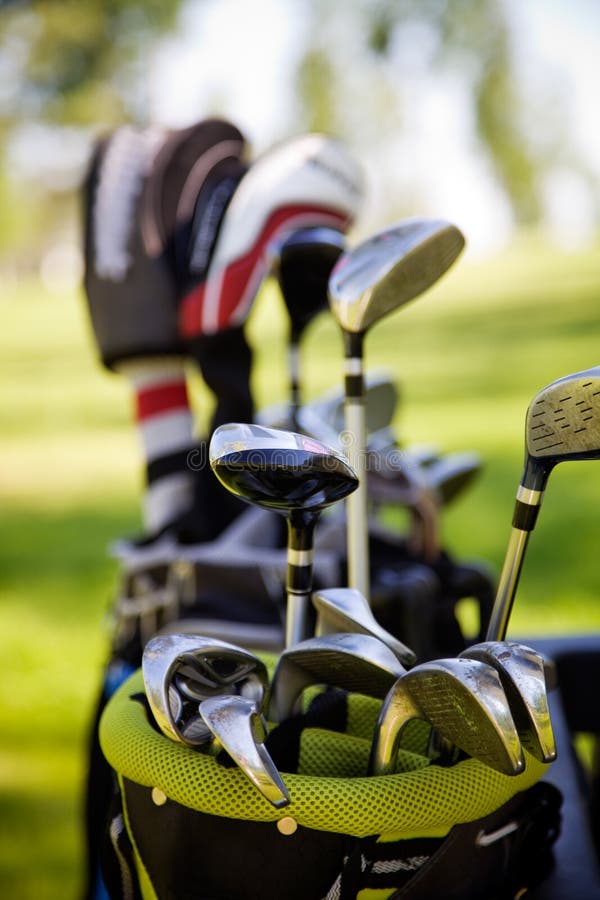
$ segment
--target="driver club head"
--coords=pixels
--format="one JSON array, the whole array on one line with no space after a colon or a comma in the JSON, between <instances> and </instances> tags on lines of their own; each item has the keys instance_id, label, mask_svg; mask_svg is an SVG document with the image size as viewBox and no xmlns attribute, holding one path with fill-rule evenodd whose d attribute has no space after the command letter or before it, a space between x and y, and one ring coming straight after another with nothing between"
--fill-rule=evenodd
<instances>
[{"instance_id":1,"label":"driver club head","mask_svg":"<svg viewBox=\"0 0 600 900\"><path fill-rule=\"evenodd\" d=\"M464 247L465 238L457 227L446 221L427 218L412 218L379 232L342 255L334 267L329 280L329 302L333 314L342 329L346 332L362 334L378 321L428 289L443 275L456 259Z\"/></svg>"},{"instance_id":2,"label":"driver club head","mask_svg":"<svg viewBox=\"0 0 600 900\"><path fill-rule=\"evenodd\" d=\"M311 685L325 684L374 697L383 698L397 678L406 671L393 651L378 639L370 635L355 633L336 633L309 639L287 649L281 654L272 679L268 718L280 722L292 715L297 700L305 688Z\"/></svg>"},{"instance_id":3,"label":"driver club head","mask_svg":"<svg viewBox=\"0 0 600 900\"><path fill-rule=\"evenodd\" d=\"M259 792L277 809L287 806L290 802L289 793L273 761L264 744L267 729L256 702L243 697L229 695L207 698L200 703L199 711L205 726L216 741L228 754Z\"/></svg>"},{"instance_id":4,"label":"driver club head","mask_svg":"<svg viewBox=\"0 0 600 900\"><path fill-rule=\"evenodd\" d=\"M207 698L224 694L239 695L260 705L264 700L268 687L268 676L265 664L254 654L238 646L213 638L187 634L162 634L154 637L147 644L142 655L142 671L147 698L154 717L162 732L172 740L192 746L201 746L211 738L198 713L198 703Z\"/></svg>"},{"instance_id":5,"label":"driver club head","mask_svg":"<svg viewBox=\"0 0 600 900\"><path fill-rule=\"evenodd\" d=\"M497 672L491 667L477 660L461 658L449 658L422 663L399 678L385 698L377 723L371 753L370 772L376 776L394 773L400 739L406 726L413 718L428 721L442 738L452 743L470 756L507 775L514 775L523 771L525 764L519 739L508 702Z\"/></svg>"},{"instance_id":6,"label":"driver club head","mask_svg":"<svg viewBox=\"0 0 600 900\"><path fill-rule=\"evenodd\" d=\"M477 660L491 666L497 671L509 703L521 743L528 752L542 763L553 762L557 755L548 702L546 678L546 666L543 658L538 652L523 644L513 641L489 641L473 645L461 652L460 657Z\"/></svg>"},{"instance_id":7,"label":"driver club head","mask_svg":"<svg viewBox=\"0 0 600 900\"><path fill-rule=\"evenodd\" d=\"M365 597L357 590L349 588L323 589L312 593L312 601L317 613L317 636L342 632L368 634L382 641L396 656L403 665L412 667L416 662L416 654L377 622Z\"/></svg>"}]
</instances>

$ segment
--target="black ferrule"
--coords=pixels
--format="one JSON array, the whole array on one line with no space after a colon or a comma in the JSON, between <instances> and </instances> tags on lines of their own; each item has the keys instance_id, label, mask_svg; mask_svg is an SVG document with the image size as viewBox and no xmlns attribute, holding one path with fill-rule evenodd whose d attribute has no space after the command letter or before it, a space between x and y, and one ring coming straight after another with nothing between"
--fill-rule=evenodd
<instances>
[{"instance_id":1,"label":"black ferrule","mask_svg":"<svg viewBox=\"0 0 600 900\"><path fill-rule=\"evenodd\" d=\"M306 565L300 566L292 565L288 565L286 571L286 592L294 594L306 594L310 592L312 588L312 581L313 569L312 565Z\"/></svg>"},{"instance_id":2,"label":"black ferrule","mask_svg":"<svg viewBox=\"0 0 600 900\"><path fill-rule=\"evenodd\" d=\"M514 509L512 523L513 527L519 530L528 532L534 529L539 511L540 505L535 505L527 504L517 500Z\"/></svg>"},{"instance_id":3,"label":"black ferrule","mask_svg":"<svg viewBox=\"0 0 600 900\"><path fill-rule=\"evenodd\" d=\"M343 332L344 350L344 354L346 358L362 358L363 356L364 332L357 333L346 331Z\"/></svg>"},{"instance_id":4,"label":"black ferrule","mask_svg":"<svg viewBox=\"0 0 600 900\"><path fill-rule=\"evenodd\" d=\"M348 399L353 399L362 400L364 396L364 378L362 374L358 375L345 375L345 394Z\"/></svg>"}]
</instances>

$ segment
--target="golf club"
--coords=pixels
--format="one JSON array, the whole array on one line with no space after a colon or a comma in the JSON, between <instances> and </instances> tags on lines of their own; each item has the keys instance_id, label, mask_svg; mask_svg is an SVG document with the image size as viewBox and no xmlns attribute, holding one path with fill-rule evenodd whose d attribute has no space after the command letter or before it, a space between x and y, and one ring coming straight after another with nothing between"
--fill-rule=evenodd
<instances>
[{"instance_id":1,"label":"golf club","mask_svg":"<svg viewBox=\"0 0 600 900\"><path fill-rule=\"evenodd\" d=\"M372 612L369 604L360 592L351 588L335 588L312 592L312 601L317 613L317 622L316 635L321 636L334 633L345 632L367 634L379 639L392 651L403 665L410 666L415 664L416 656L407 646L379 625Z\"/></svg>"},{"instance_id":2,"label":"golf club","mask_svg":"<svg viewBox=\"0 0 600 900\"><path fill-rule=\"evenodd\" d=\"M235 762L240 769L263 796L277 809L287 806L290 802L288 791L273 761L264 744L266 736L266 727L258 706L255 702L243 697L230 695L207 698L200 703L199 711L205 726L213 737Z\"/></svg>"},{"instance_id":3,"label":"golf club","mask_svg":"<svg viewBox=\"0 0 600 900\"><path fill-rule=\"evenodd\" d=\"M345 367L346 429L352 441L347 457L358 475L359 487L348 504L348 549L350 586L359 590L369 599L369 565L365 468L366 431L364 402L363 347L366 334L377 322L431 287L453 263L464 246L464 238L459 229L447 222L432 219L414 218L378 233L341 256L334 267L329 280L329 301L332 312L341 329L344 341Z\"/></svg>"},{"instance_id":4,"label":"golf club","mask_svg":"<svg viewBox=\"0 0 600 900\"><path fill-rule=\"evenodd\" d=\"M527 411L525 433L525 466L517 494L509 540L486 636L487 641L502 641L505 637L530 533L534 529L548 479L553 468L560 462L574 460L598 459L600 455L600 367L595 367L557 380L541 390L531 402Z\"/></svg>"},{"instance_id":5,"label":"golf club","mask_svg":"<svg viewBox=\"0 0 600 900\"><path fill-rule=\"evenodd\" d=\"M383 698L399 676L406 672L395 653L379 639L367 634L355 633L336 633L309 639L287 649L281 655L272 678L269 706L269 719L280 722L292 715L297 700L304 689L310 685L325 684L374 697Z\"/></svg>"},{"instance_id":6,"label":"golf club","mask_svg":"<svg viewBox=\"0 0 600 900\"><path fill-rule=\"evenodd\" d=\"M385 698L376 726L371 755L369 770L374 775L392 774L395 770L398 749L403 731L411 720L419 719L429 722L440 736L458 747L470 756L507 775L513 775L522 772L525 765L520 743L509 705L497 672L489 666L476 660L458 658L437 660L420 664L398 679Z\"/></svg>"},{"instance_id":7,"label":"golf club","mask_svg":"<svg viewBox=\"0 0 600 900\"><path fill-rule=\"evenodd\" d=\"M289 419L293 427L297 428L297 415L301 400L300 346L303 333L318 313L327 308L327 284L332 268L345 247L345 239L343 233L331 228L320 227L302 229L287 234L279 241L270 246L268 252L271 270L277 280L289 317L288 360L290 383L290 412Z\"/></svg>"},{"instance_id":8,"label":"golf club","mask_svg":"<svg viewBox=\"0 0 600 900\"><path fill-rule=\"evenodd\" d=\"M314 529L322 510L350 494L357 486L357 477L342 454L306 436L252 424L227 424L216 429L211 440L209 452L211 468L226 488L246 501L278 512L286 518L288 531L286 588L287 593L286 643L289 647L308 636L309 599L312 587Z\"/></svg>"},{"instance_id":9,"label":"golf club","mask_svg":"<svg viewBox=\"0 0 600 900\"><path fill-rule=\"evenodd\" d=\"M147 698L154 717L162 732L173 740L197 747L210 740L210 735L198 715L198 703L208 697L224 694L239 694L258 703L263 702L268 686L268 675L264 663L251 652L218 639L188 634L166 634L153 637L145 647L142 658L142 671Z\"/></svg>"},{"instance_id":10,"label":"golf club","mask_svg":"<svg viewBox=\"0 0 600 900\"><path fill-rule=\"evenodd\" d=\"M521 743L528 752L543 763L551 763L557 756L552 726L548 701L544 659L538 652L523 644L512 641L487 641L469 647L460 653L460 657L477 660L493 667L499 676L510 706Z\"/></svg>"}]
</instances>

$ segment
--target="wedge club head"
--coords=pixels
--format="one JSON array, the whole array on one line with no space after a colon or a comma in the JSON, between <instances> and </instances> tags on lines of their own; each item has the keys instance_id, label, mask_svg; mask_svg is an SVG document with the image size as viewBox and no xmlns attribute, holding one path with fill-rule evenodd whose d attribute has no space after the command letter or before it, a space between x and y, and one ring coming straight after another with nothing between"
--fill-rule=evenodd
<instances>
[{"instance_id":1,"label":"wedge club head","mask_svg":"<svg viewBox=\"0 0 600 900\"><path fill-rule=\"evenodd\" d=\"M243 697L229 695L207 698L200 703L199 711L206 728L218 743L229 755L258 791L277 809L287 806L290 802L289 793L273 761L264 744L266 729L257 704L253 701Z\"/></svg>"},{"instance_id":2,"label":"wedge club head","mask_svg":"<svg viewBox=\"0 0 600 900\"><path fill-rule=\"evenodd\" d=\"M478 660L494 668L498 674L509 703L522 746L533 756L541 762L550 764L557 756L548 703L544 658L530 647L513 641L483 642L469 647L460 653L460 657Z\"/></svg>"},{"instance_id":3,"label":"wedge club head","mask_svg":"<svg viewBox=\"0 0 600 900\"><path fill-rule=\"evenodd\" d=\"M420 664L398 679L384 700L375 731L370 762L370 772L376 776L394 773L401 736L407 724L415 718L428 721L440 735L472 757L507 775L514 775L523 771L525 765L520 742L507 699L497 672L489 666L476 660L458 658L436 660Z\"/></svg>"}]
</instances>

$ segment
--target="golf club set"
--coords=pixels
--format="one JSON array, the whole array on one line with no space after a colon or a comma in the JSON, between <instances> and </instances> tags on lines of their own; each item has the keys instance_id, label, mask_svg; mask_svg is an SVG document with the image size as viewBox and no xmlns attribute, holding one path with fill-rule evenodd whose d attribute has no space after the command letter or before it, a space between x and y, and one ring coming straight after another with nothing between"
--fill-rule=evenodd
<instances>
[{"instance_id":1,"label":"golf club set","mask_svg":"<svg viewBox=\"0 0 600 900\"><path fill-rule=\"evenodd\" d=\"M346 237L363 200L360 168L339 143L318 134L291 139L248 164L243 134L229 122L207 120L180 131L120 129L99 147L86 184L86 295L102 364L131 380L147 467L143 536L113 545L120 569L119 593L112 607L111 650L91 732L86 804L88 900L143 898L338 900L361 898L500 900L528 895L544 900L600 897L600 876L586 826L588 806L577 802L580 773L569 753L571 730L600 733L600 722L580 693L583 651L568 643L505 639L527 544L551 470L560 461L593 458L600 453L597 369L562 378L538 393L526 414L526 465L517 494L513 525L498 586L484 563L457 561L441 544L443 510L471 485L482 464L477 454L410 445L392 429L400 397L394 377L366 369L365 338L377 324L431 288L460 256L465 239L453 224L427 217L404 220L352 245ZM254 412L250 391L251 353L242 325L266 276L274 278L288 318L289 402ZM342 385L317 398L304 398L300 348L310 322L327 309L340 329L344 353ZM216 399L209 441L192 441L182 357L196 364ZM478 606L478 631L465 636L455 610L467 598ZM585 647L586 681L598 677L599 646Z\"/></svg>"},{"instance_id":2,"label":"golf club set","mask_svg":"<svg viewBox=\"0 0 600 900\"><path fill-rule=\"evenodd\" d=\"M102 715L98 732L103 753L119 779L118 808L112 819L113 862L104 863L104 877L117 897L125 859L140 883L141 896L345 898L373 889L381 897L519 897L547 874L558 830L560 795L543 777L557 755L547 692L556 685L553 662L531 647L505 638L526 547L551 469L560 461L599 455L600 369L566 377L543 389L530 404L526 422L526 464L517 495L512 531L484 639L442 656L425 656L379 620L373 603L370 475L401 484L411 509L433 493L426 469L437 462L399 453L385 426L369 431L364 369L364 337L374 324L427 290L447 271L465 242L457 227L440 220L408 219L338 253L326 277L328 302L344 339L344 440L340 442L339 401L321 400L326 416L300 401L296 376L287 423L233 422L217 426L210 441L209 464L216 479L264 521L285 523L285 648L277 647L278 636L248 621L215 635L219 623L174 617L143 641L141 668L121 684ZM347 567L325 564L316 580L319 539L339 547L341 525L345 533ZM422 510L414 518L421 559L437 547ZM178 591L188 586L192 554L180 564ZM294 250L316 238L304 232L289 239ZM169 857L164 848L166 827L172 829ZM228 867L226 851L243 865Z\"/></svg>"}]
</instances>

